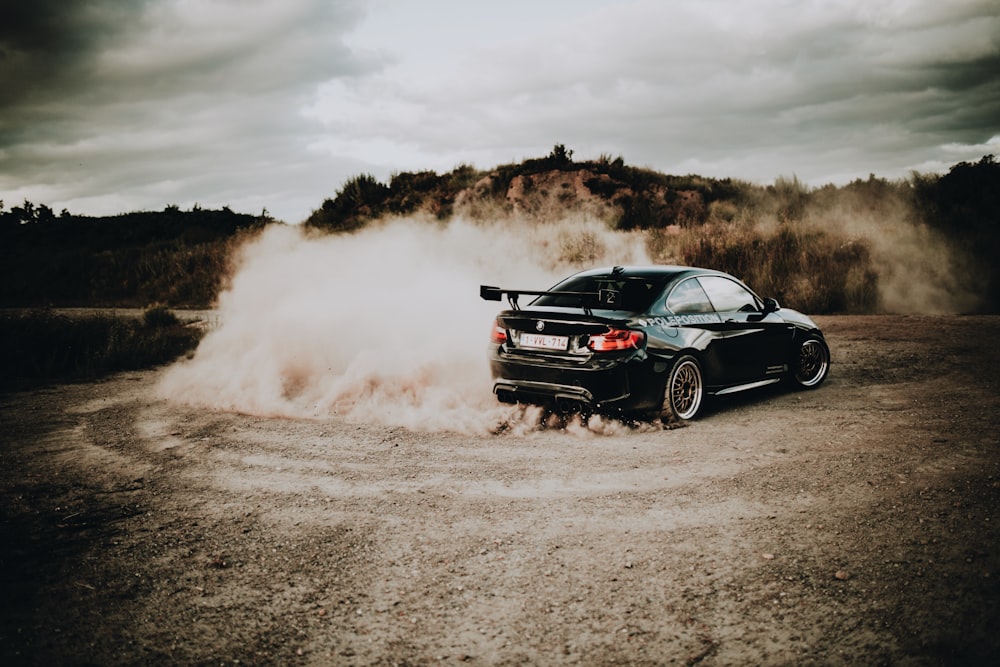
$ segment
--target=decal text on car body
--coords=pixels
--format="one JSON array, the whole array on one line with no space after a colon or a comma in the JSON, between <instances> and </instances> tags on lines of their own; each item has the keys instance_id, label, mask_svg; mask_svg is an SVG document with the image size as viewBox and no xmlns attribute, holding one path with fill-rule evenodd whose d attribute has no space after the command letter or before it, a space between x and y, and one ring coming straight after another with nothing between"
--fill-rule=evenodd
<instances>
[{"instance_id":1,"label":"decal text on car body","mask_svg":"<svg viewBox=\"0 0 1000 667\"><path fill-rule=\"evenodd\" d=\"M639 321L640 326L683 326L699 324L710 324L722 322L721 316L716 313L708 313L704 314L673 315L660 317L655 317Z\"/></svg>"}]
</instances>

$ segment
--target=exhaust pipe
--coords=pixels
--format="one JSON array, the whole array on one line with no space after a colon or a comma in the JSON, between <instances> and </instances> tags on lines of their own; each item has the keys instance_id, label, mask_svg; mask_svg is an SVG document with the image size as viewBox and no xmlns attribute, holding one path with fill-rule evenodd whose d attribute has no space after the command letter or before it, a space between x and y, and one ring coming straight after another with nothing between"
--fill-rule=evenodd
<instances>
[{"instance_id":1,"label":"exhaust pipe","mask_svg":"<svg viewBox=\"0 0 1000 667\"><path fill-rule=\"evenodd\" d=\"M556 412L560 414L569 414L583 412L585 409L585 404L577 399L565 397L557 397L555 406L556 408Z\"/></svg>"},{"instance_id":2,"label":"exhaust pipe","mask_svg":"<svg viewBox=\"0 0 1000 667\"><path fill-rule=\"evenodd\" d=\"M514 392L509 390L503 389L497 389L496 394L498 401L505 404L514 404L519 403Z\"/></svg>"}]
</instances>

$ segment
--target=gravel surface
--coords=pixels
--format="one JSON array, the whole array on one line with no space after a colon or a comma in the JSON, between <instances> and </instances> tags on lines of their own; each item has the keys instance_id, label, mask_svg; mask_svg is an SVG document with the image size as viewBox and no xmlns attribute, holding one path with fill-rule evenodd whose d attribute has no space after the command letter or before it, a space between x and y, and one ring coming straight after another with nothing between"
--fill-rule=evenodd
<instances>
[{"instance_id":1,"label":"gravel surface","mask_svg":"<svg viewBox=\"0 0 1000 667\"><path fill-rule=\"evenodd\" d=\"M277 419L181 407L152 397L160 371L120 374L100 383L64 385L0 396L0 663L15 664L204 664L425 665L430 664L991 665L1000 648L1000 317L817 317L831 344L833 364L830 380L816 391L763 390L714 402L701 420L674 431L599 422L476 437L330 420Z\"/></svg>"}]
</instances>

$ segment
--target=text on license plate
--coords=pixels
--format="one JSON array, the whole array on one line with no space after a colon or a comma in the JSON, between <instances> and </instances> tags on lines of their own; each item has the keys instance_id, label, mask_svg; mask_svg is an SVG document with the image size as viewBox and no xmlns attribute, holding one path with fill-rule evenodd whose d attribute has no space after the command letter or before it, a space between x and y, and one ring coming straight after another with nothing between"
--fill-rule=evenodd
<instances>
[{"instance_id":1,"label":"text on license plate","mask_svg":"<svg viewBox=\"0 0 1000 667\"><path fill-rule=\"evenodd\" d=\"M522 347L557 350L566 350L568 347L568 336L559 336L545 335L526 333L520 333L519 345Z\"/></svg>"}]
</instances>

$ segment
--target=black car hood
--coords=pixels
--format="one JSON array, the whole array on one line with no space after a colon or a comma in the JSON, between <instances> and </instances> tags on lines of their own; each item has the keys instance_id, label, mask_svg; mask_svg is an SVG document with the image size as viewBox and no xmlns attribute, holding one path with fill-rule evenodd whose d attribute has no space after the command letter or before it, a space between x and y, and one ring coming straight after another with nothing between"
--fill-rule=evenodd
<instances>
[{"instance_id":1,"label":"black car hood","mask_svg":"<svg viewBox=\"0 0 1000 667\"><path fill-rule=\"evenodd\" d=\"M809 330L818 330L818 325L808 316L798 311L788 308L781 308L775 312L787 322Z\"/></svg>"}]
</instances>

